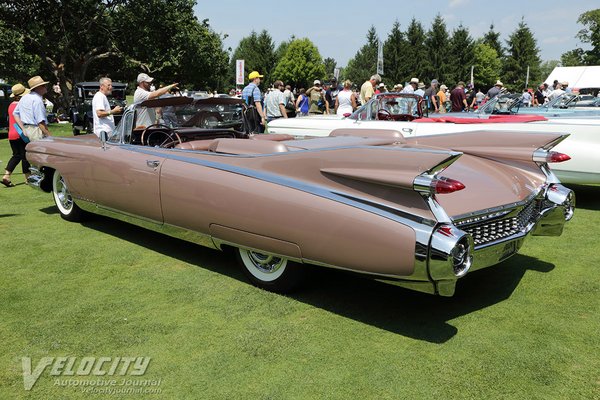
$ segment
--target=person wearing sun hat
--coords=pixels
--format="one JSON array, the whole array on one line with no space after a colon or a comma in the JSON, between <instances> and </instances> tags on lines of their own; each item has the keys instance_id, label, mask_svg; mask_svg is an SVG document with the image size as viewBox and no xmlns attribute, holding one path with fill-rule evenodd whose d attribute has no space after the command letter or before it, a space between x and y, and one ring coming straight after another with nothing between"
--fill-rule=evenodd
<instances>
[{"instance_id":1,"label":"person wearing sun hat","mask_svg":"<svg viewBox=\"0 0 600 400\"><path fill-rule=\"evenodd\" d=\"M242 91L242 100L249 106L254 106L256 113L255 118L260 121L256 126L257 133L261 133L264 132L266 121L266 115L263 109L262 102L262 96L259 87L261 80L264 76L257 71L252 71L248 77L250 82Z\"/></svg>"},{"instance_id":2,"label":"person wearing sun hat","mask_svg":"<svg viewBox=\"0 0 600 400\"><path fill-rule=\"evenodd\" d=\"M489 89L486 95L486 101L491 99L498 95L501 91L503 86L503 83L499 80L497 80L497 81L493 87Z\"/></svg>"},{"instance_id":3,"label":"person wearing sun hat","mask_svg":"<svg viewBox=\"0 0 600 400\"><path fill-rule=\"evenodd\" d=\"M160 88L151 92L151 85L154 79L145 73L140 73L137 77L138 86L134 93L134 103L143 102L143 101L157 98L167 93L172 89L177 87L178 83L174 83ZM141 126L145 127L157 123L156 114L154 108L141 107L137 113L136 122L136 126L141 127Z\"/></svg>"},{"instance_id":4,"label":"person wearing sun hat","mask_svg":"<svg viewBox=\"0 0 600 400\"><path fill-rule=\"evenodd\" d=\"M10 98L14 101L8 106L8 116L9 120L8 135L9 142L12 150L12 156L6 166L5 172L2 178L1 183L7 187L13 187L14 185L11 181L10 176L20 161L22 166L22 171L26 178L30 174L29 169L30 165L26 159L26 155L25 150L26 144L18 133L14 125L16 122L13 113L21 98L29 93L29 89L28 89L20 83L12 86Z\"/></svg>"},{"instance_id":5,"label":"person wearing sun hat","mask_svg":"<svg viewBox=\"0 0 600 400\"><path fill-rule=\"evenodd\" d=\"M16 122L30 141L35 141L50 135L48 128L48 124L46 110L44 103L43 97L47 92L47 87L48 81L44 81L40 76L35 76L28 80L28 84L30 92L22 97L15 109L13 113Z\"/></svg>"}]
</instances>

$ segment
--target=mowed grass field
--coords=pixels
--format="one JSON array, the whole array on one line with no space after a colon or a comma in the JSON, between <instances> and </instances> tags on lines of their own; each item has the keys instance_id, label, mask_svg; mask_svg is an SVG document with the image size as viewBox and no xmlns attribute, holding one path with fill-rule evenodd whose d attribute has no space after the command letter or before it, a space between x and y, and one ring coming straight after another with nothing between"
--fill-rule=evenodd
<instances>
[{"instance_id":1,"label":"mowed grass field","mask_svg":"<svg viewBox=\"0 0 600 400\"><path fill-rule=\"evenodd\" d=\"M312 269L305 289L287 297L263 291L249 285L231 256L98 216L82 224L66 222L59 217L50 194L37 192L23 184L23 175L14 173L15 188L0 187L0 399L156 398L179 399L600 399L600 187L575 186L578 199L577 213L560 238L531 237L518 255L494 267L469 274L459 282L456 295L451 298L434 297L336 271ZM31 357L33 370L42 357L151 357L145 375L124 377L159 381L160 394L90 395L77 386L59 386L56 380L70 376L53 376L48 366L30 392L24 389L22 357ZM0 141L2 170L11 154L6 134ZM70 126L52 127L55 133L70 135ZM72 378L81 381L105 377L82 376Z\"/></svg>"}]
</instances>

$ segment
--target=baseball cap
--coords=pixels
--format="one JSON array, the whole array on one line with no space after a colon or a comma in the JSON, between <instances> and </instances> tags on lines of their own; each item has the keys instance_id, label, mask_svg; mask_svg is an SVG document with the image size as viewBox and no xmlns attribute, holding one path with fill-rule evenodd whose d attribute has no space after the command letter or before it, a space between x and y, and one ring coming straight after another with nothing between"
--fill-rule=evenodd
<instances>
[{"instance_id":1,"label":"baseball cap","mask_svg":"<svg viewBox=\"0 0 600 400\"><path fill-rule=\"evenodd\" d=\"M321 84L320 80L316 79L318 80L314 80L313 84L316 85L320 85Z\"/></svg>"},{"instance_id":2,"label":"baseball cap","mask_svg":"<svg viewBox=\"0 0 600 400\"><path fill-rule=\"evenodd\" d=\"M151 82L155 79L144 73L140 73L137 78L137 82L139 83L144 82Z\"/></svg>"},{"instance_id":3,"label":"baseball cap","mask_svg":"<svg viewBox=\"0 0 600 400\"><path fill-rule=\"evenodd\" d=\"M249 75L249 80L254 80L256 78L263 78L264 75L258 74L260 73L256 71L252 71Z\"/></svg>"},{"instance_id":4,"label":"baseball cap","mask_svg":"<svg viewBox=\"0 0 600 400\"><path fill-rule=\"evenodd\" d=\"M431 82L431 84L438 84L439 83L437 79L433 79Z\"/></svg>"}]
</instances>

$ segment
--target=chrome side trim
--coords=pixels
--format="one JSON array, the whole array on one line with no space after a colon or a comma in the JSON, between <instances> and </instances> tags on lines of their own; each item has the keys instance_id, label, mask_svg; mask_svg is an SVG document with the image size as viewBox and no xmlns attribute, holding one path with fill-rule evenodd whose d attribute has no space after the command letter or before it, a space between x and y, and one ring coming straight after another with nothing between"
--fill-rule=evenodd
<instances>
[{"instance_id":1,"label":"chrome side trim","mask_svg":"<svg viewBox=\"0 0 600 400\"><path fill-rule=\"evenodd\" d=\"M173 225L167 224L147 218L137 216L120 211L100 206L87 200L77 199L76 204L85 211L96 214L105 216L147 229L156 232L180 239L210 248L218 250L219 248L215 246L210 236L199 232L193 231Z\"/></svg>"},{"instance_id":2,"label":"chrome side trim","mask_svg":"<svg viewBox=\"0 0 600 400\"><path fill-rule=\"evenodd\" d=\"M373 202L366 202L361 199L355 199L355 196L341 192L333 191L325 187L304 182L294 178L286 177L271 172L259 171L242 167L231 165L216 161L199 159L188 157L178 154L170 154L162 152L156 152L149 149L141 148L134 146L130 146L130 150L145 154L157 156L206 167L245 176L308 193L366 211L380 216L409 226L415 228L421 224L415 221L423 217L415 216L409 218L397 214L399 210L390 207L378 205L375 206Z\"/></svg>"}]
</instances>

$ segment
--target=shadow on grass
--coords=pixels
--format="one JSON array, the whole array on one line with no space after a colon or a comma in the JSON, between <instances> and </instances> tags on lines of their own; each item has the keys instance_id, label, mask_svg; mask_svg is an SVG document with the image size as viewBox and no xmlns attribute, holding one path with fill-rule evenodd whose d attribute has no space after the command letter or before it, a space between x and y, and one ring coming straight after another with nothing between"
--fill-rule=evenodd
<instances>
[{"instance_id":1,"label":"shadow on grass","mask_svg":"<svg viewBox=\"0 0 600 400\"><path fill-rule=\"evenodd\" d=\"M57 207L54 205L38 210L46 214L51 215L55 214L59 214Z\"/></svg>"},{"instance_id":2,"label":"shadow on grass","mask_svg":"<svg viewBox=\"0 0 600 400\"><path fill-rule=\"evenodd\" d=\"M0 218L3 218L17 216L22 214L0 214Z\"/></svg>"},{"instance_id":3,"label":"shadow on grass","mask_svg":"<svg viewBox=\"0 0 600 400\"><path fill-rule=\"evenodd\" d=\"M600 186L594 185L570 185L566 185L575 192L576 196L576 208L580 208L590 210L600 210Z\"/></svg>"},{"instance_id":4,"label":"shadow on grass","mask_svg":"<svg viewBox=\"0 0 600 400\"><path fill-rule=\"evenodd\" d=\"M433 343L445 343L458 333L458 329L449 323L452 319L486 308L509 298L527 271L550 272L554 265L524 255L517 255L497 266L470 273L459 281L454 297L448 298L419 293L356 274L322 268L309 268L307 280L301 290L290 295L293 299L390 332ZM136 244L191 264L246 282L246 278L231 256L226 254L105 217L94 216L85 226Z\"/></svg>"}]
</instances>

